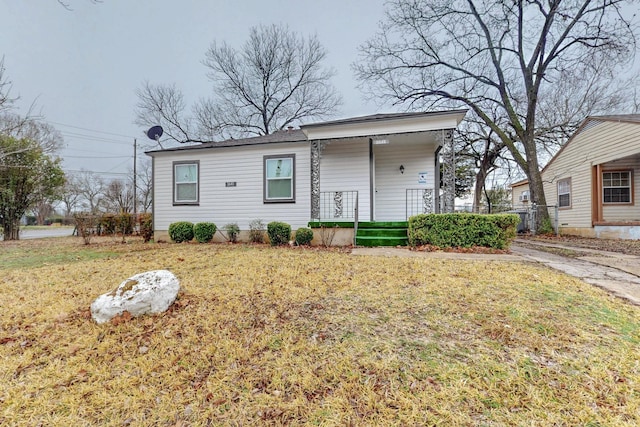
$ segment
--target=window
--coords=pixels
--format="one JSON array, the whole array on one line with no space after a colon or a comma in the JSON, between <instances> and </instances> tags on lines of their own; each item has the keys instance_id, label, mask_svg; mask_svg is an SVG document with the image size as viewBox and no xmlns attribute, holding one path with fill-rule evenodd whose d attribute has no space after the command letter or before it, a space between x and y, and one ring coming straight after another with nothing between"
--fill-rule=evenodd
<instances>
[{"instance_id":1,"label":"window","mask_svg":"<svg viewBox=\"0 0 640 427\"><path fill-rule=\"evenodd\" d=\"M603 172L602 176L603 194L603 203L631 203L631 171L617 171L615 172Z\"/></svg>"},{"instance_id":2,"label":"window","mask_svg":"<svg viewBox=\"0 0 640 427\"><path fill-rule=\"evenodd\" d=\"M558 181L557 185L558 195L558 206L561 208L571 207L571 178L566 178L568 179L563 179Z\"/></svg>"},{"instance_id":3,"label":"window","mask_svg":"<svg viewBox=\"0 0 640 427\"><path fill-rule=\"evenodd\" d=\"M295 202L295 155L282 155L280 156L264 156L264 202Z\"/></svg>"},{"instance_id":4,"label":"window","mask_svg":"<svg viewBox=\"0 0 640 427\"><path fill-rule=\"evenodd\" d=\"M194 161L192 162L174 162L174 174L173 178L174 184L174 204L198 204L199 200L199 161Z\"/></svg>"}]
</instances>

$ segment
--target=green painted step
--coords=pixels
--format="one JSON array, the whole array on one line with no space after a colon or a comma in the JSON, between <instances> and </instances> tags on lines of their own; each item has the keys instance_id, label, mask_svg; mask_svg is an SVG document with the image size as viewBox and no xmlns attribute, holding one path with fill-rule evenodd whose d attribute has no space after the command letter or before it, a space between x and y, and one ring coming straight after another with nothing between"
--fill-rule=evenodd
<instances>
[{"instance_id":1,"label":"green painted step","mask_svg":"<svg viewBox=\"0 0 640 427\"><path fill-rule=\"evenodd\" d=\"M407 246L408 242L408 238L386 237L380 237L376 236L366 237L362 237L358 236L356 239L356 245L359 246L369 247L392 246Z\"/></svg>"},{"instance_id":2,"label":"green painted step","mask_svg":"<svg viewBox=\"0 0 640 427\"><path fill-rule=\"evenodd\" d=\"M358 223L358 227L356 239L356 245L368 247L387 246L405 246L408 244L407 231L408 223L401 221L395 221L393 222L364 222Z\"/></svg>"},{"instance_id":3,"label":"green painted step","mask_svg":"<svg viewBox=\"0 0 640 427\"><path fill-rule=\"evenodd\" d=\"M393 222L358 222L358 228L401 228L408 229L408 222L404 221L397 221Z\"/></svg>"},{"instance_id":4,"label":"green painted step","mask_svg":"<svg viewBox=\"0 0 640 427\"><path fill-rule=\"evenodd\" d=\"M368 237L377 236L392 237L407 238L407 228L358 228L358 237Z\"/></svg>"}]
</instances>

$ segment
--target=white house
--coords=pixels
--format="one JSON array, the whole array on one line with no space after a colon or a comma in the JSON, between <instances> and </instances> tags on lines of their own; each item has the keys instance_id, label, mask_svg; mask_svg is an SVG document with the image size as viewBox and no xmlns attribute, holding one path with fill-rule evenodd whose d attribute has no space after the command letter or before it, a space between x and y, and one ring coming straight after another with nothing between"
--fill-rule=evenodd
<instances>
[{"instance_id":1,"label":"white house","mask_svg":"<svg viewBox=\"0 0 640 427\"><path fill-rule=\"evenodd\" d=\"M576 132L541 171L547 204L558 206L558 222L560 233L590 237L634 239L640 239L640 209L634 205L640 177L640 115L610 115L606 116L592 116L585 119ZM527 180L512 184L514 203L530 202L530 195Z\"/></svg>"},{"instance_id":2,"label":"white house","mask_svg":"<svg viewBox=\"0 0 640 427\"><path fill-rule=\"evenodd\" d=\"M288 222L295 229L308 226L312 222L337 222L342 224L341 244L351 242L359 225L375 222L405 222L409 216L417 213L438 211L440 188L439 157L445 157L443 211L453 211L454 185L454 159L452 132L464 117L466 109L439 112L382 114L311 124L263 136L205 143L146 152L153 159L153 215L155 240L168 240L167 229L175 221L213 222L220 228L229 223L237 223L244 233L252 220Z\"/></svg>"}]
</instances>

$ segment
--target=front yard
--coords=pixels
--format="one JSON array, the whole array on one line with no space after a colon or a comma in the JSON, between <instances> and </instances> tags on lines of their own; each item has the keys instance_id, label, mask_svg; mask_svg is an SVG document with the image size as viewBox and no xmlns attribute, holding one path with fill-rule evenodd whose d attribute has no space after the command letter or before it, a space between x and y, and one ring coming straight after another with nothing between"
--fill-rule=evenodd
<instances>
[{"instance_id":1,"label":"front yard","mask_svg":"<svg viewBox=\"0 0 640 427\"><path fill-rule=\"evenodd\" d=\"M87 248L78 237L0 244L0 425L106 426L295 425L630 425L640 424L640 311L583 282L531 264L412 258L355 257L339 251L242 245L117 243L116 239L100 239ZM123 279L142 271L167 268L180 278L183 290L169 313L98 326L91 319L87 308L96 297L115 288Z\"/></svg>"}]
</instances>

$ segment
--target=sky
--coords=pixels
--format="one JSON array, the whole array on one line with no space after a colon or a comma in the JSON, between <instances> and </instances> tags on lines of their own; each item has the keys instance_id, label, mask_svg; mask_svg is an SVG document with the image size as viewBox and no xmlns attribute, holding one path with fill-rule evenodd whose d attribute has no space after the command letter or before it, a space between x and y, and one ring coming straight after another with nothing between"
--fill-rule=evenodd
<instances>
[{"instance_id":1,"label":"sky","mask_svg":"<svg viewBox=\"0 0 640 427\"><path fill-rule=\"evenodd\" d=\"M224 42L239 48L248 37L250 28L258 25L285 24L303 36L316 35L328 52L325 65L335 69L336 75L332 81L344 100L336 119L392 111L367 101L359 90L351 66L357 59L359 46L377 31L378 24L384 17L384 0L179 0L107 0L97 3L86 0L64 0L70 11L55 0L0 0L0 57L4 57L5 74L12 83L12 96L19 96L18 111L23 114L35 103L35 111L63 134L64 148L59 152L65 171L75 173L81 170L90 170L108 179L127 177L133 166L134 139L137 139L139 162L146 157L142 152L153 147L141 127L134 124L137 89L146 81L155 84L174 84L183 91L187 105L210 93L212 87L206 76L206 69L202 62L206 51L213 41Z\"/></svg>"}]
</instances>

